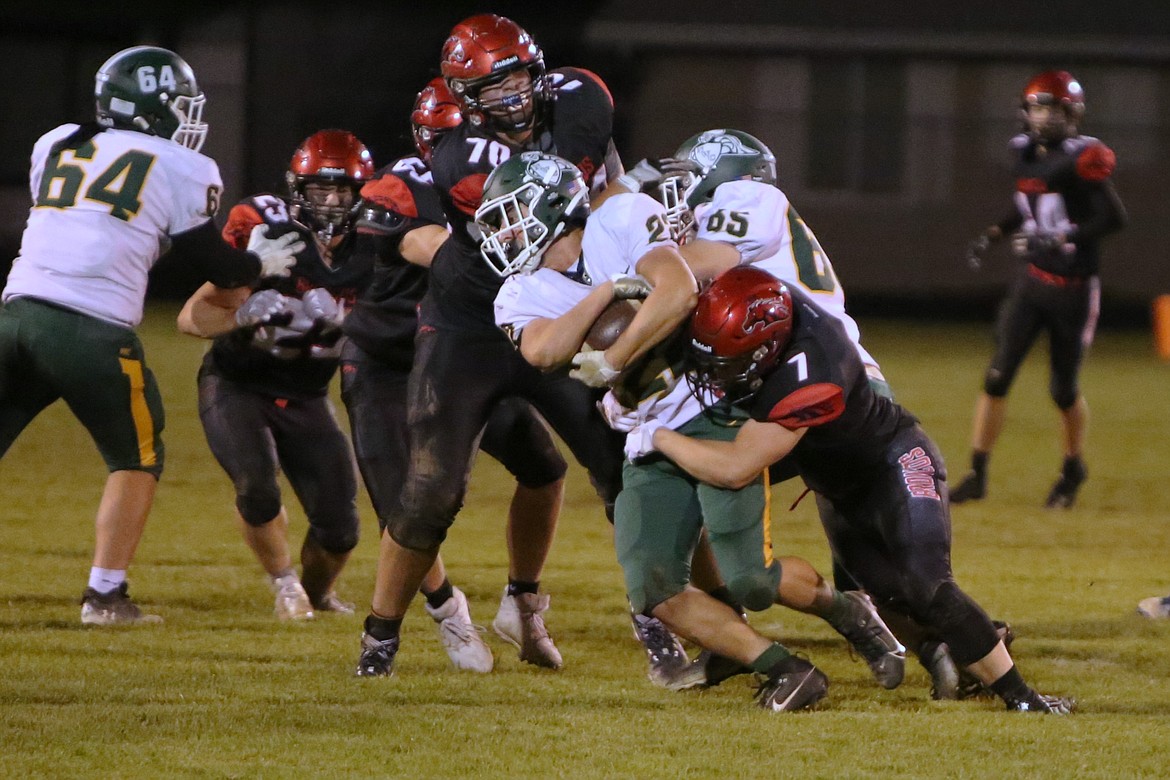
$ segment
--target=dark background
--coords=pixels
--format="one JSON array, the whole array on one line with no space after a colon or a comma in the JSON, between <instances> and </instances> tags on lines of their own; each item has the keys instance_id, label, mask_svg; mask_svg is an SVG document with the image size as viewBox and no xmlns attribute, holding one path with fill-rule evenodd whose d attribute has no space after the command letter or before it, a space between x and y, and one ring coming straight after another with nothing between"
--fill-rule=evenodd
<instances>
[{"instance_id":1,"label":"dark background","mask_svg":"<svg viewBox=\"0 0 1170 780\"><path fill-rule=\"evenodd\" d=\"M1170 108L1170 3L1145 0L1112 5L1054 0L1043 5L973 0L962 4L845 2L652 2L550 3L386 2L277 3L9 2L0 15L0 245L0 274L17 251L28 206L28 156L36 137L62 122L92 117L93 74L110 53L145 42L175 49L191 63L208 98L209 139L203 151L220 163L228 203L249 193L279 188L290 154L301 139L321 128L340 127L356 132L382 164L409 150L408 113L415 94L437 71L438 54L450 26L471 13L502 12L528 29L542 46L548 66L579 65L601 74L615 95L617 146L628 166L643 156L668 154L686 137L708 127L733 126L753 132L774 147L783 187L822 243L849 291L852 311L907 317L989 318L1014 261L1000 250L980 275L967 270L960 257L967 240L1011 207L1007 140L1017 127L1017 95L1032 74L1048 67L1068 68L1083 82L1089 106L1083 131L1100 137L1118 152L1117 186L1130 212L1131 226L1105 245L1103 321L1119 325L1145 325L1152 297L1170 291L1164 236ZM165 261L155 270L152 296L184 297L198 281Z\"/></svg>"}]
</instances>

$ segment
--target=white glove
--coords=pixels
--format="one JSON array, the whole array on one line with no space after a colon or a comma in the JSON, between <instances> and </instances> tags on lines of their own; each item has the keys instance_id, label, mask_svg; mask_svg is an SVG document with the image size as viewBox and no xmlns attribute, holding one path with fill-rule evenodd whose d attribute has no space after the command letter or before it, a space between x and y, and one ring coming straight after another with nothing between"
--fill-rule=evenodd
<instances>
[{"instance_id":1,"label":"white glove","mask_svg":"<svg viewBox=\"0 0 1170 780\"><path fill-rule=\"evenodd\" d=\"M640 276L620 274L616 274L609 278L613 285L613 296L615 300L644 299L650 294L652 288L648 281Z\"/></svg>"},{"instance_id":2,"label":"white glove","mask_svg":"<svg viewBox=\"0 0 1170 780\"><path fill-rule=\"evenodd\" d=\"M637 409L631 410L624 406L617 400L612 391L605 394L601 401L596 404L598 408L609 427L620 432L629 432L641 422L642 418Z\"/></svg>"},{"instance_id":3,"label":"white glove","mask_svg":"<svg viewBox=\"0 0 1170 780\"><path fill-rule=\"evenodd\" d=\"M247 250L258 256L261 262L261 277L280 276L289 276L291 267L296 263L295 255L305 249L306 245L297 233L290 232L271 239L267 235L267 225L259 224L252 229Z\"/></svg>"},{"instance_id":4,"label":"white glove","mask_svg":"<svg viewBox=\"0 0 1170 780\"><path fill-rule=\"evenodd\" d=\"M305 314L312 321L324 320L329 323L340 323L344 315L344 311L334 297L325 288L313 288L302 295L302 302Z\"/></svg>"},{"instance_id":5,"label":"white glove","mask_svg":"<svg viewBox=\"0 0 1170 780\"><path fill-rule=\"evenodd\" d=\"M573 369L569 371L569 376L591 387L604 387L610 385L618 376L620 372L611 366L605 356L604 351L594 349L586 345L582 345L582 350L572 358Z\"/></svg>"},{"instance_id":6,"label":"white glove","mask_svg":"<svg viewBox=\"0 0 1170 780\"><path fill-rule=\"evenodd\" d=\"M624 451L629 460L634 461L656 451L653 441L653 436L656 431L663 426L664 422L655 418L651 418L644 421L631 430L627 435Z\"/></svg>"},{"instance_id":7,"label":"white glove","mask_svg":"<svg viewBox=\"0 0 1170 780\"><path fill-rule=\"evenodd\" d=\"M235 317L236 323L242 327L250 327L269 324L278 325L287 325L293 318L296 312L296 308L291 300L274 289L266 289L254 293L248 297L236 312Z\"/></svg>"},{"instance_id":8,"label":"white glove","mask_svg":"<svg viewBox=\"0 0 1170 780\"><path fill-rule=\"evenodd\" d=\"M642 159L634 167L616 179L617 183L632 193L642 192L646 188L659 182L663 179L663 172L657 164L646 159Z\"/></svg>"}]
</instances>

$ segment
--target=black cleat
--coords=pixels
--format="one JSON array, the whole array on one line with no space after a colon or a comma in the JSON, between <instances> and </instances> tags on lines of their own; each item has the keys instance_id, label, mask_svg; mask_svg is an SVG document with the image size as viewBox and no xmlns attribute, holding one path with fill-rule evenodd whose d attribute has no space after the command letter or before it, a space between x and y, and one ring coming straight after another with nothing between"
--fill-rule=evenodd
<instances>
[{"instance_id":1,"label":"black cleat","mask_svg":"<svg viewBox=\"0 0 1170 780\"><path fill-rule=\"evenodd\" d=\"M698 683L682 684L690 671L691 663L682 644L661 621L653 617L631 613L635 636L642 645L647 654L649 665L648 677L654 685L674 690L680 690L691 687Z\"/></svg>"},{"instance_id":2,"label":"black cleat","mask_svg":"<svg viewBox=\"0 0 1170 780\"><path fill-rule=\"evenodd\" d=\"M897 688L903 680L905 660L905 648L892 633L877 612L868 595L860 591L847 591L842 594L850 603L851 611L848 627L841 632L853 648L865 659L878 683L885 689Z\"/></svg>"},{"instance_id":3,"label":"black cleat","mask_svg":"<svg viewBox=\"0 0 1170 780\"><path fill-rule=\"evenodd\" d=\"M361 652L355 674L360 677L375 677L380 676L387 677L393 675L396 654L399 648L400 638L396 636L384 641L377 640L363 631L361 639Z\"/></svg>"},{"instance_id":4,"label":"black cleat","mask_svg":"<svg viewBox=\"0 0 1170 780\"><path fill-rule=\"evenodd\" d=\"M951 504L960 504L968 501L984 499L986 493L986 478L971 470L950 493L949 498Z\"/></svg>"},{"instance_id":5,"label":"black cleat","mask_svg":"<svg viewBox=\"0 0 1170 780\"><path fill-rule=\"evenodd\" d=\"M751 668L735 660L711 652L703 649L698 656L687 667L676 672L663 686L671 690L679 691L695 688L708 688L717 686L731 677L753 673Z\"/></svg>"},{"instance_id":6,"label":"black cleat","mask_svg":"<svg viewBox=\"0 0 1170 780\"><path fill-rule=\"evenodd\" d=\"M1078 459L1066 462L1063 467L1061 475L1052 488L1045 503L1045 508L1056 508L1067 509L1072 507L1075 501L1078 490L1087 477L1087 470L1082 462Z\"/></svg>"},{"instance_id":7,"label":"black cleat","mask_svg":"<svg viewBox=\"0 0 1170 780\"><path fill-rule=\"evenodd\" d=\"M1017 712L1031 712L1043 714L1064 715L1072 714L1077 708L1076 700L1071 698L1045 695L1030 691L1028 696L1020 699L1012 699L1005 702L1008 711Z\"/></svg>"},{"instance_id":8,"label":"black cleat","mask_svg":"<svg viewBox=\"0 0 1170 780\"><path fill-rule=\"evenodd\" d=\"M959 700L985 696L990 697L995 696L981 681L965 669L958 666L953 659L945 642L927 640L919 647L919 661L932 676L931 698L937 700ZM993 622L1000 639L1009 651L1014 640L1014 632L1009 624L997 620Z\"/></svg>"},{"instance_id":9,"label":"black cleat","mask_svg":"<svg viewBox=\"0 0 1170 780\"><path fill-rule=\"evenodd\" d=\"M161 616L144 613L128 595L128 584L124 581L113 591L103 594L90 587L85 588L80 603L81 607L80 618L82 624L101 626L124 625L157 624L164 622Z\"/></svg>"},{"instance_id":10,"label":"black cleat","mask_svg":"<svg viewBox=\"0 0 1170 780\"><path fill-rule=\"evenodd\" d=\"M794 656L789 656L775 666L771 675L766 678L756 691L755 698L758 706L771 711L782 712L810 708L826 696L828 688L828 678L808 660Z\"/></svg>"}]
</instances>

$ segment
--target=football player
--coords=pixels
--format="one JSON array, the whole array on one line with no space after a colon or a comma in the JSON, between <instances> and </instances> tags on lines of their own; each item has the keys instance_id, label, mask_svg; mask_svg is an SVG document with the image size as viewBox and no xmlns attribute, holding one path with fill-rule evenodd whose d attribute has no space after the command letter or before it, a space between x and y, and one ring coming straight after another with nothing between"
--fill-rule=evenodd
<instances>
[{"instance_id":1,"label":"football player","mask_svg":"<svg viewBox=\"0 0 1170 780\"><path fill-rule=\"evenodd\" d=\"M412 135L418 154L405 156L380 171L363 188L364 214L358 229L387 236L375 270L374 281L343 324L348 339L343 348L342 396L349 414L358 463L382 527L396 509L406 480L408 459L407 382L413 356L418 304L427 288L427 269L438 246L448 238L446 219L434 188L429 165L433 145L463 119L443 79L435 78L417 95L411 116ZM528 539L543 537L555 524L563 492L563 477L567 467L544 424L528 403L516 398L502 400L491 414L479 447L498 459L518 480L509 514L510 578L521 581L538 579L540 571L523 549ZM437 623L443 645L456 668L488 673L493 668L493 656L470 617L466 595L449 582L440 556L420 585L427 611Z\"/></svg>"},{"instance_id":2,"label":"football player","mask_svg":"<svg viewBox=\"0 0 1170 780\"><path fill-rule=\"evenodd\" d=\"M41 409L63 398L94 440L109 470L97 516L93 565L80 607L83 624L103 625L161 621L158 616L144 614L129 597L126 572L144 528L164 464L162 399L134 329L142 319L149 271L168 242L174 256L195 266L203 277L223 286L246 285L261 276L286 273L298 248L295 235L269 239L262 228L250 233L243 242L249 252L227 245L219 236L214 221L223 185L215 162L199 153L209 127L201 118L206 101L190 66L172 50L140 45L114 54L97 70L95 88L96 122L61 125L42 136L34 145L30 178L32 205L20 250L0 299L0 457Z\"/></svg>"},{"instance_id":3,"label":"football player","mask_svg":"<svg viewBox=\"0 0 1170 780\"><path fill-rule=\"evenodd\" d=\"M987 492L988 462L1006 418L1006 397L1018 369L1039 333L1047 330L1050 344L1050 394L1060 413L1063 460L1060 474L1044 502L1047 508L1071 508L1087 473L1083 457L1089 408L1077 382L1081 363L1095 332L1100 301L1099 262L1101 238L1123 227L1126 215L1111 179L1116 163L1114 152L1095 137L1079 134L1086 103L1080 83L1069 72L1050 70L1039 74L1025 86L1020 103L1024 131L1010 140L1016 186L1012 211L1000 221L986 228L968 247L967 261L977 269L991 243L1010 236L1013 253L1023 260L1002 303L996 327L996 351L984 376L983 391L977 400L972 433L972 468L950 495L955 503L983 499Z\"/></svg>"},{"instance_id":4,"label":"football player","mask_svg":"<svg viewBox=\"0 0 1170 780\"><path fill-rule=\"evenodd\" d=\"M742 629L739 616L708 594L687 586L691 556L704 524L733 601L758 611L778 602L825 618L865 656L884 687L896 687L902 679L903 651L863 593L839 594L802 558L773 559L768 531L768 487L763 469L750 484L732 491L701 485L658 456L646 459L646 432L661 424L700 437L728 438L735 428L711 421L685 383L678 382L667 359L695 299L696 283L670 235L662 207L644 194L615 194L590 216L588 196L579 172L563 159L528 151L504 163L489 176L476 220L484 234L483 253L490 265L507 278L495 301L496 318L528 361L547 371L573 361L573 374L590 385L616 385L604 400L608 420L627 435L622 491L616 504L615 539L632 606L639 613L651 614L741 669L769 674L773 690L761 697L761 704L776 710L810 705L825 691L816 672L788 659L786 650ZM646 297L632 321L603 355L579 349L592 323L611 301L637 295ZM808 684L807 692L781 704L801 680ZM651 347L663 348L640 363Z\"/></svg>"},{"instance_id":5,"label":"football player","mask_svg":"<svg viewBox=\"0 0 1170 780\"><path fill-rule=\"evenodd\" d=\"M1025 683L990 618L955 582L950 567L951 536L944 465L935 446L910 413L872 388L856 349L841 323L814 305L808 295L755 267L737 267L719 276L701 294L691 322L690 379L700 399L721 398L750 417L728 441L698 439L659 425L651 437L653 447L703 483L732 488L748 484L763 469L790 454L807 486L825 498L836 511L822 517L834 554L850 576L880 603L891 603L945 640L954 659L1014 711L1066 714L1076 707L1071 699L1040 695Z\"/></svg>"},{"instance_id":6,"label":"football player","mask_svg":"<svg viewBox=\"0 0 1170 780\"><path fill-rule=\"evenodd\" d=\"M372 278L376 238L358 235L354 227L361 207L359 190L375 173L368 148L349 131L330 129L312 134L294 151L287 173L287 195L264 193L245 198L232 209L222 235L237 246L260 225L271 233L297 236L302 247L288 277L265 280L253 287L222 287L208 282L193 294L177 317L180 331L213 340L198 374L199 414L212 453L233 482L238 524L245 540L266 573L275 596L275 617L284 620L312 619L317 612L353 613L354 607L338 598L333 587L360 534L356 503L356 471L349 443L338 424L326 391L340 361L340 324L347 310ZM309 526L300 550L301 575L294 570L287 537L288 517L277 478L283 470L307 514Z\"/></svg>"},{"instance_id":7,"label":"football player","mask_svg":"<svg viewBox=\"0 0 1170 780\"><path fill-rule=\"evenodd\" d=\"M492 302L502 280L481 261L473 216L481 198L483 182L494 167L513 155L532 148L555 152L581 169L591 186L598 189L622 170L611 140L613 108L608 90L596 75L574 67L547 71L539 45L519 25L503 17L482 13L454 26L441 52L441 72L463 113L463 123L442 137L432 152L431 166L435 185L453 235L436 251L430 271L429 288L419 307L419 328L407 396L410 429L410 470L399 508L391 514L383 537L371 612L366 621L357 673L362 676L391 675L403 618L461 505L481 431L501 399L520 395L538 409L588 471L609 512L620 487L621 438L604 423L594 406L595 392L567 377L541 374L518 355L493 320ZM519 646L523 661L557 669L563 662L542 620L549 602L536 580L510 580L493 626L501 636ZM541 571L552 538L551 527L527 540L525 553L532 571Z\"/></svg>"}]
</instances>

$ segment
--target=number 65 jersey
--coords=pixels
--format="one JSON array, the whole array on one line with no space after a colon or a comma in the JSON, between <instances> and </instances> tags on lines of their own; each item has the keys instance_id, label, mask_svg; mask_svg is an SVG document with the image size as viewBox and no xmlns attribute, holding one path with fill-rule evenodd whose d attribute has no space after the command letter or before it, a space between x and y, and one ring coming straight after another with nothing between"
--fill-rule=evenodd
<instances>
[{"instance_id":1,"label":"number 65 jersey","mask_svg":"<svg viewBox=\"0 0 1170 780\"><path fill-rule=\"evenodd\" d=\"M78 129L76 124L65 124L42 136L34 146L30 178L32 204L19 255L12 268L2 299L30 295L117 325L133 328L141 321L149 271L169 244L168 238L206 223L217 212L222 183L215 161L168 139L117 129L106 129L78 147L53 153L53 145Z\"/></svg>"},{"instance_id":2,"label":"number 65 jersey","mask_svg":"<svg viewBox=\"0 0 1170 780\"><path fill-rule=\"evenodd\" d=\"M857 324L846 312L844 291L827 256L815 236L793 208L785 194L774 185L747 180L737 180L723 183L715 189L712 200L696 209L697 238L728 243L739 251L742 265L753 265L772 274L790 286L800 288L822 309L841 322L872 379L883 380L878 363L860 343L860 333Z\"/></svg>"}]
</instances>

